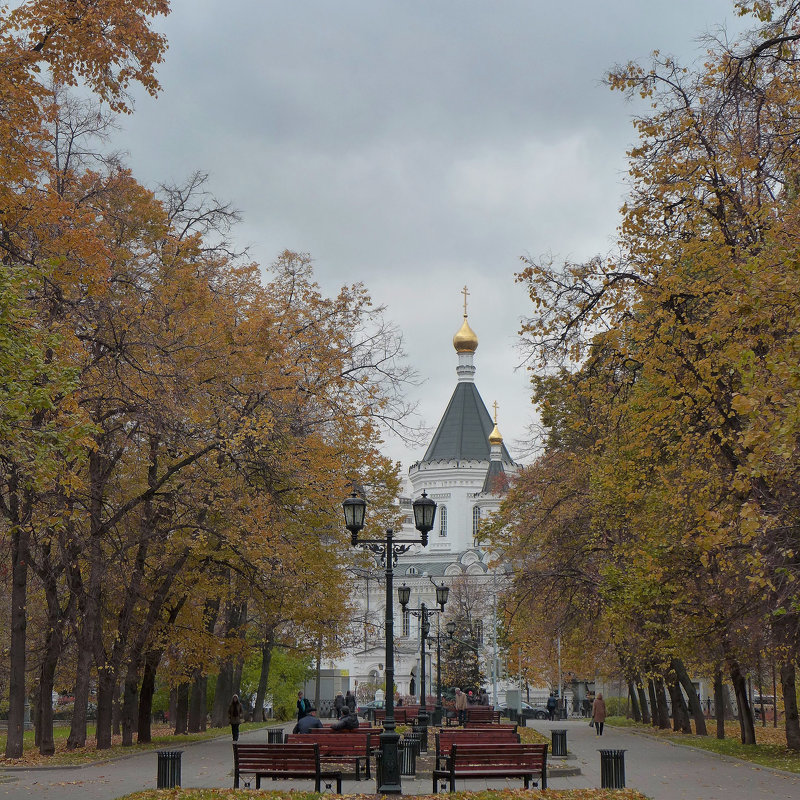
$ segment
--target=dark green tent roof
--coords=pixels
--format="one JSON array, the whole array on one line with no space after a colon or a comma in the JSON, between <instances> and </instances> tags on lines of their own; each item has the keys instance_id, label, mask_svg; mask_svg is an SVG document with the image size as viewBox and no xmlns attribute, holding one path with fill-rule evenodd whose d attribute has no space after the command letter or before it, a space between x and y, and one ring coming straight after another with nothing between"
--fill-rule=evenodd
<instances>
[{"instance_id":1,"label":"dark green tent roof","mask_svg":"<svg viewBox=\"0 0 800 800\"><path fill-rule=\"evenodd\" d=\"M490 416L474 383L463 382L458 383L442 418L423 459L424 462L456 460L467 460L490 461L490 446L488 440L494 425ZM503 464L513 465L513 461L504 445L501 452Z\"/></svg>"}]
</instances>

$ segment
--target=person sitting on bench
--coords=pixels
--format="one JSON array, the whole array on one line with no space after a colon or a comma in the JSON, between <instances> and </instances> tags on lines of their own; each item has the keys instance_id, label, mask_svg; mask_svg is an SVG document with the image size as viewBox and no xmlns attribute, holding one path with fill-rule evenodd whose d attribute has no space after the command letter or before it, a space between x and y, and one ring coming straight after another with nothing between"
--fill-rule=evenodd
<instances>
[{"instance_id":1,"label":"person sitting on bench","mask_svg":"<svg viewBox=\"0 0 800 800\"><path fill-rule=\"evenodd\" d=\"M310 733L313 729L324 727L321 721L316 715L316 709L312 706L306 713L297 723L293 729L292 733L297 734L303 734Z\"/></svg>"},{"instance_id":2,"label":"person sitting on bench","mask_svg":"<svg viewBox=\"0 0 800 800\"><path fill-rule=\"evenodd\" d=\"M359 719L355 713L348 713L339 720L331 725L330 727L332 731L344 731L357 730L359 727Z\"/></svg>"}]
</instances>

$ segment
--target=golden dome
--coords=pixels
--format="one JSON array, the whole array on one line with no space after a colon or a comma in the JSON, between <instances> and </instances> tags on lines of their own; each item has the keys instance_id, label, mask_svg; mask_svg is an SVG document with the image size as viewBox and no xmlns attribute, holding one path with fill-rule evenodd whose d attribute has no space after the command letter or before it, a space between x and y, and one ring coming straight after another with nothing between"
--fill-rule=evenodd
<instances>
[{"instance_id":1,"label":"golden dome","mask_svg":"<svg viewBox=\"0 0 800 800\"><path fill-rule=\"evenodd\" d=\"M465 313L462 326L453 338L453 344L455 349L458 353L467 352L475 352L478 346L478 340L477 336L468 324L466 315Z\"/></svg>"},{"instance_id":2,"label":"golden dome","mask_svg":"<svg viewBox=\"0 0 800 800\"><path fill-rule=\"evenodd\" d=\"M503 443L503 438L499 431L496 422L491 433L488 438L490 445L498 445Z\"/></svg>"}]
</instances>

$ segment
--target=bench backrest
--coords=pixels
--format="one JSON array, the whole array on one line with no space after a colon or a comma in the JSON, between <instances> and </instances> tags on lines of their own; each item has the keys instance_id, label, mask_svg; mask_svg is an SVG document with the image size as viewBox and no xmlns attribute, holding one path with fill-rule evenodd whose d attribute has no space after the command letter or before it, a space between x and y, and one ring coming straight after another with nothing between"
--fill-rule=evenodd
<instances>
[{"instance_id":1,"label":"bench backrest","mask_svg":"<svg viewBox=\"0 0 800 800\"><path fill-rule=\"evenodd\" d=\"M287 739L288 744L302 744L309 741L318 744L320 755L338 755L351 754L368 756L371 751L371 735L354 732L341 732L335 731L331 734L314 732L306 734L290 734Z\"/></svg>"},{"instance_id":2,"label":"bench backrest","mask_svg":"<svg viewBox=\"0 0 800 800\"><path fill-rule=\"evenodd\" d=\"M467 721L490 721L499 722L500 718L500 710L496 711L490 706L468 706L466 710L466 715Z\"/></svg>"},{"instance_id":3,"label":"bench backrest","mask_svg":"<svg viewBox=\"0 0 800 800\"><path fill-rule=\"evenodd\" d=\"M468 721L465 725L463 729L468 730L484 731L491 730L510 730L515 733L519 727L514 723L504 723L484 721Z\"/></svg>"},{"instance_id":4,"label":"bench backrest","mask_svg":"<svg viewBox=\"0 0 800 800\"><path fill-rule=\"evenodd\" d=\"M349 729L345 731L341 731L333 729L329 726L325 726L322 728L317 728L313 729L313 734L331 734L335 735L348 734L360 735L361 736L372 734L378 735L384 730L380 727L365 725L361 725L356 729Z\"/></svg>"},{"instance_id":5,"label":"bench backrest","mask_svg":"<svg viewBox=\"0 0 800 800\"><path fill-rule=\"evenodd\" d=\"M520 736L513 731L504 729L498 730L489 729L485 730L479 729L442 729L436 736L436 756L442 756L450 754L452 745L457 743L464 744L481 744L485 743L500 744L520 744Z\"/></svg>"},{"instance_id":6,"label":"bench backrest","mask_svg":"<svg viewBox=\"0 0 800 800\"><path fill-rule=\"evenodd\" d=\"M246 772L252 770L279 771L283 770L290 771L319 771L319 746L313 742L298 744L256 744L233 742L234 766L237 771Z\"/></svg>"},{"instance_id":7,"label":"bench backrest","mask_svg":"<svg viewBox=\"0 0 800 800\"><path fill-rule=\"evenodd\" d=\"M453 771L474 767L478 769L483 768L500 769L529 769L535 772L543 772L546 766L548 744L517 744L495 743L476 744L468 743L454 743L450 752L450 766Z\"/></svg>"}]
</instances>

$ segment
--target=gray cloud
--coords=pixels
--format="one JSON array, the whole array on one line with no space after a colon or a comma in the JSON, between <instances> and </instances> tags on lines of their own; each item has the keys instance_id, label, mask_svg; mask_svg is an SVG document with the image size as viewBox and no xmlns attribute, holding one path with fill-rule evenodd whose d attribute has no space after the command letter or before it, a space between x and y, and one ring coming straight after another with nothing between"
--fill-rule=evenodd
<instances>
[{"instance_id":1,"label":"gray cloud","mask_svg":"<svg viewBox=\"0 0 800 800\"><path fill-rule=\"evenodd\" d=\"M277 3L258 0L173 0L173 14L161 24L171 44L160 74L164 89L159 98L137 97L137 114L124 120L119 143L130 152L133 169L144 182L177 180L199 168L210 172L212 189L244 212L239 238L264 265L285 248L311 252L322 288L332 293L342 283L363 281L404 332L411 360L428 381L417 394L426 423L435 426L455 385L455 357L450 340L460 324L462 285L471 287L470 322L479 337L477 384L487 404L500 403L500 427L511 449L532 418L526 375L513 369L520 359L514 347L520 317L529 313L524 291L513 282L521 254L551 253L579 260L610 249L624 191L625 151L633 139L629 107L600 83L606 68L659 49L690 60L702 54L695 39L701 33L732 18L730 0L674 0L671 4L642 0L550 4L519 0L471 2L444 0ZM392 442L390 452L408 464L423 453Z\"/></svg>"}]
</instances>

